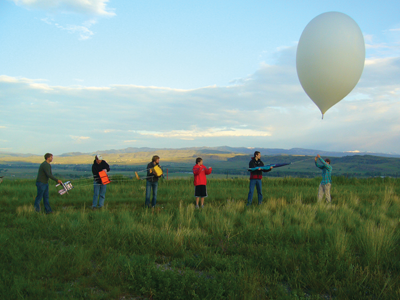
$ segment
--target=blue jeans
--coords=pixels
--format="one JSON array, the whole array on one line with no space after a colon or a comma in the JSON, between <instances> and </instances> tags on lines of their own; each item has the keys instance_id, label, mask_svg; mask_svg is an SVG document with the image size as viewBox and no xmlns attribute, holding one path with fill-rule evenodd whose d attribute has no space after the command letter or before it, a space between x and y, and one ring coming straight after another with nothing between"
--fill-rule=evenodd
<instances>
[{"instance_id":1,"label":"blue jeans","mask_svg":"<svg viewBox=\"0 0 400 300\"><path fill-rule=\"evenodd\" d=\"M45 208L46 213L48 213L52 211L52 210L49 203L49 184L47 184L40 182L36 182L37 190L37 196L35 200L34 207L37 212L40 212L40 203L43 197L43 201Z\"/></svg>"},{"instance_id":2,"label":"blue jeans","mask_svg":"<svg viewBox=\"0 0 400 300\"><path fill-rule=\"evenodd\" d=\"M94 185L94 193L92 207L97 207L97 203L99 202L99 207L103 207L105 199L106 187L107 186L99 183L98 184L95 180Z\"/></svg>"},{"instance_id":3,"label":"blue jeans","mask_svg":"<svg viewBox=\"0 0 400 300\"><path fill-rule=\"evenodd\" d=\"M257 188L258 198L258 202L259 206L261 204L263 199L262 192L262 184L261 186L262 180L260 179L250 179L250 184L248 197L248 201L247 205L251 205L252 204L252 200L255 186Z\"/></svg>"},{"instance_id":4,"label":"blue jeans","mask_svg":"<svg viewBox=\"0 0 400 300\"><path fill-rule=\"evenodd\" d=\"M153 193L152 204L151 202L152 207L155 207L157 198L157 196L158 182L154 182L148 181L146 183L146 192L145 205L146 207L150 207L150 203L151 189L153 189Z\"/></svg>"}]
</instances>

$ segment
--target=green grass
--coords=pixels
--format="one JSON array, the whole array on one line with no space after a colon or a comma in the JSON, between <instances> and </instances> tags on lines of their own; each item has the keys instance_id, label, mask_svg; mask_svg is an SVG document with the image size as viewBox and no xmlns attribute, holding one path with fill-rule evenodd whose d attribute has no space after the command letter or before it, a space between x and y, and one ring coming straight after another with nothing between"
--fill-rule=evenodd
<instances>
[{"instance_id":1,"label":"green grass","mask_svg":"<svg viewBox=\"0 0 400 300\"><path fill-rule=\"evenodd\" d=\"M51 184L50 202L55 213L51 215L35 213L33 207L36 190L34 181L17 179L0 184L0 299L7 299L400 299L400 249L399 220L400 214L399 181L392 179L347 179L343 177L334 178L332 190L333 204L317 203L318 179L268 178L263 179L264 204L245 207L248 190L248 179L209 180L205 209L199 211L194 208L193 186L192 179L163 180L159 183L158 206L155 210L144 209L145 182L119 177L107 187L105 210L91 211L92 187L84 181L76 181L74 189L67 195L59 196Z\"/></svg>"}]
</instances>

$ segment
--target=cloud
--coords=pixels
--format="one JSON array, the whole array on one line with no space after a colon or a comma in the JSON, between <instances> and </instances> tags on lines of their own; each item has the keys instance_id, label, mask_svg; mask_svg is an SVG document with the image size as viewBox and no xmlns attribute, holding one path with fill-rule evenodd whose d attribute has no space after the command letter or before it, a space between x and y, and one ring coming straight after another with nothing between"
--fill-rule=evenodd
<instances>
[{"instance_id":1,"label":"cloud","mask_svg":"<svg viewBox=\"0 0 400 300\"><path fill-rule=\"evenodd\" d=\"M237 79L228 86L213 86L189 90L131 85L117 85L94 87L74 86L70 87L52 86L42 80L5 76L0 76L0 111L3 123L10 128L2 133L2 139L9 140L15 150L21 152L45 152L92 151L99 149L118 149L132 143L140 147L164 147L215 146L223 145L280 148L298 147L341 151L352 149L363 151L398 152L400 145L400 127L397 122L400 111L400 84L398 79L400 72L400 57L368 58L360 81L352 93L329 110L322 121L318 109L304 92L297 77L295 62L296 47L281 48L275 64L261 64L258 70L249 76Z\"/></svg>"},{"instance_id":2,"label":"cloud","mask_svg":"<svg viewBox=\"0 0 400 300\"><path fill-rule=\"evenodd\" d=\"M85 40L90 38L93 34L93 32L87 27L83 26L73 25L61 26L57 24L55 24L57 28L59 28L63 30L65 30L73 34L76 33L78 33L80 37L79 39L81 40Z\"/></svg>"},{"instance_id":3,"label":"cloud","mask_svg":"<svg viewBox=\"0 0 400 300\"><path fill-rule=\"evenodd\" d=\"M90 137L82 136L76 136L70 135L70 138L74 140L79 143L80 142L90 139Z\"/></svg>"},{"instance_id":4,"label":"cloud","mask_svg":"<svg viewBox=\"0 0 400 300\"><path fill-rule=\"evenodd\" d=\"M61 30L69 32L71 34L78 34L80 40L86 40L91 38L94 34L90 27L97 23L97 19L101 17L111 17L115 16L114 10L107 7L109 0L13 0L16 5L29 9L37 9L45 11L47 14L51 14L52 18L48 16L40 19L40 20L49 25L54 26ZM86 19L80 24L64 24L69 22L65 22L55 21L55 19L59 14L63 14L65 19L72 14L77 14ZM75 22L75 18L71 18L73 22Z\"/></svg>"},{"instance_id":5,"label":"cloud","mask_svg":"<svg viewBox=\"0 0 400 300\"><path fill-rule=\"evenodd\" d=\"M8 127L5 126L0 126L0 129L4 129Z\"/></svg>"},{"instance_id":6,"label":"cloud","mask_svg":"<svg viewBox=\"0 0 400 300\"><path fill-rule=\"evenodd\" d=\"M69 33L74 34L79 34L79 39L82 40L86 40L90 38L95 34L89 29L93 24L97 24L95 20L84 21L83 25L66 25L64 26L57 23L47 18L41 19L41 21L42 21L49 25L53 25L62 30L68 31ZM79 81L81 80L75 79Z\"/></svg>"},{"instance_id":7,"label":"cloud","mask_svg":"<svg viewBox=\"0 0 400 300\"><path fill-rule=\"evenodd\" d=\"M209 128L202 130L197 129L191 130L175 130L164 132L138 131L136 132L142 135L149 136L153 136L159 138L175 138L187 140L194 140L195 138L214 137L212 138L221 137L262 137L271 136L270 132L255 130L244 129L232 128Z\"/></svg>"},{"instance_id":8,"label":"cloud","mask_svg":"<svg viewBox=\"0 0 400 300\"><path fill-rule=\"evenodd\" d=\"M114 10L107 7L108 0L12 0L16 5L30 9L38 9L52 12L53 13L75 13L96 16L105 16L110 17L115 16Z\"/></svg>"}]
</instances>

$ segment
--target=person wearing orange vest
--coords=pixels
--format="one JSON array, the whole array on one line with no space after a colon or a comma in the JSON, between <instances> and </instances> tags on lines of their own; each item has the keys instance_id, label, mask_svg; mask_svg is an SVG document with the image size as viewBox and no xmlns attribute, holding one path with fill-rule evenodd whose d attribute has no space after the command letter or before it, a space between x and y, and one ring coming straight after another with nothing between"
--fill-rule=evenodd
<instances>
[{"instance_id":1,"label":"person wearing orange vest","mask_svg":"<svg viewBox=\"0 0 400 300\"><path fill-rule=\"evenodd\" d=\"M104 205L106 189L106 185L102 183L99 173L99 172L104 171L109 172L110 168L108 164L105 160L103 160L102 156L98 154L95 158L94 162L92 166L92 171L94 179L94 193L92 207L93 210L97 209L98 204L101 209Z\"/></svg>"},{"instance_id":2,"label":"person wearing orange vest","mask_svg":"<svg viewBox=\"0 0 400 300\"><path fill-rule=\"evenodd\" d=\"M210 175L212 171L212 167L208 168L203 165L203 161L200 157L196 159L196 164L193 168L194 180L195 190L196 204L196 208L199 208L199 199L201 199L201 206L203 209L204 205L204 198L208 196L206 186L207 182L206 175Z\"/></svg>"}]
</instances>

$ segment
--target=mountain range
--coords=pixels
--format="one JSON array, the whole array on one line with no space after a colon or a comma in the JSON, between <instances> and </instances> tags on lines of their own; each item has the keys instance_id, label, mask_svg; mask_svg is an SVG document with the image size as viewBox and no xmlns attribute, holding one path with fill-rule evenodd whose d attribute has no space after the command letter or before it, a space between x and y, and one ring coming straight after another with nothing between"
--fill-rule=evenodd
<instances>
[{"instance_id":1,"label":"mountain range","mask_svg":"<svg viewBox=\"0 0 400 300\"><path fill-rule=\"evenodd\" d=\"M245 154L252 155L256 150L261 152L262 155L290 155L313 156L319 154L326 157L340 157L358 155L367 155L385 157L391 157L400 158L400 154L392 153L382 153L355 151L330 151L310 149L298 148L285 149L277 148L265 148L243 147L237 147L222 146L218 147L196 147L174 148L161 148L139 147L130 147L123 149L119 149L101 150L93 152L69 152L56 156L63 157L88 156L87 155L93 156L96 154L125 154L142 152L146 153L150 152L155 154L158 151L193 151L199 154ZM26 157L43 156L28 153L24 154L18 153L0 152L0 158L7 157Z\"/></svg>"}]
</instances>

